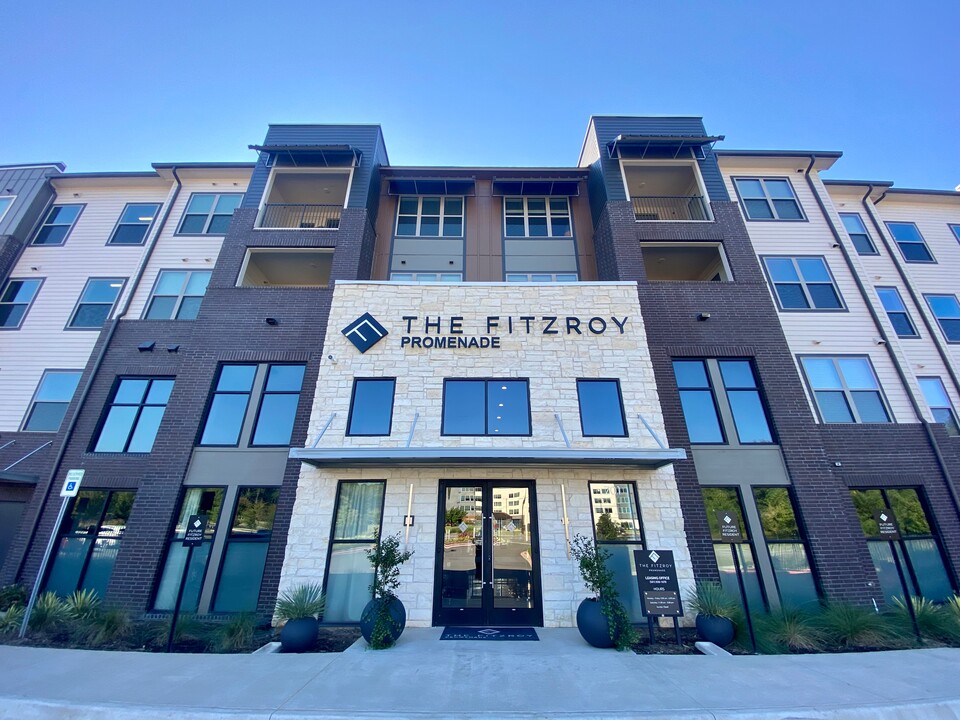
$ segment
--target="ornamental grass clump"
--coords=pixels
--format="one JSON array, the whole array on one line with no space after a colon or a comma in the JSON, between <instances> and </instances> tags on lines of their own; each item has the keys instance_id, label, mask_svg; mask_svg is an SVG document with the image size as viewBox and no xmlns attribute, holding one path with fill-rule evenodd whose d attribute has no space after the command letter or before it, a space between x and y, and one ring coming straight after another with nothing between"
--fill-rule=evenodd
<instances>
[{"instance_id":1,"label":"ornamental grass clump","mask_svg":"<svg viewBox=\"0 0 960 720\"><path fill-rule=\"evenodd\" d=\"M823 635L831 644L844 648L865 648L888 647L902 644L901 633L895 629L886 617L868 607L837 602L831 602L825 606L820 614L814 618L816 625Z\"/></svg>"},{"instance_id":2,"label":"ornamental grass clump","mask_svg":"<svg viewBox=\"0 0 960 720\"><path fill-rule=\"evenodd\" d=\"M811 615L803 611L791 608L783 608L776 612L754 616L754 622L758 651L764 654L777 654L787 652L814 652L822 650L825 644L824 636Z\"/></svg>"},{"instance_id":3,"label":"ornamental grass clump","mask_svg":"<svg viewBox=\"0 0 960 720\"><path fill-rule=\"evenodd\" d=\"M14 604L0 614L0 635L9 635L18 633L23 621L25 610L23 606Z\"/></svg>"},{"instance_id":4,"label":"ornamental grass clump","mask_svg":"<svg viewBox=\"0 0 960 720\"><path fill-rule=\"evenodd\" d=\"M297 586L280 594L276 603L275 614L278 620L282 622L306 618L317 618L322 615L325 609L326 600L322 587L319 583L304 583Z\"/></svg>"},{"instance_id":5,"label":"ornamental grass clump","mask_svg":"<svg viewBox=\"0 0 960 720\"><path fill-rule=\"evenodd\" d=\"M709 581L696 582L696 588L687 594L687 608L699 615L727 618L735 623L742 613L740 606L737 600L724 590L720 583Z\"/></svg>"},{"instance_id":6,"label":"ornamental grass clump","mask_svg":"<svg viewBox=\"0 0 960 720\"><path fill-rule=\"evenodd\" d=\"M253 643L256 627L256 621L254 613L240 613L219 627L215 633L213 648L220 652L238 652L250 647Z\"/></svg>"},{"instance_id":7,"label":"ornamental grass clump","mask_svg":"<svg viewBox=\"0 0 960 720\"><path fill-rule=\"evenodd\" d=\"M48 591L38 596L31 613L29 623L30 629L43 632L52 632L70 618L68 606L53 592Z\"/></svg>"},{"instance_id":8,"label":"ornamental grass clump","mask_svg":"<svg viewBox=\"0 0 960 720\"><path fill-rule=\"evenodd\" d=\"M581 534L576 534L571 543L571 553L579 568L580 573L585 585L595 596L608 623L608 630L618 650L626 650L638 642L638 636L620 599L616 586L614 574L607 563L611 553Z\"/></svg>"},{"instance_id":9,"label":"ornamental grass clump","mask_svg":"<svg viewBox=\"0 0 960 720\"><path fill-rule=\"evenodd\" d=\"M941 606L927 598L911 598L917 626L922 638L950 644L960 643L960 618L947 606ZM915 634L908 607L902 598L896 597L893 600L894 608L891 614L894 623L905 636Z\"/></svg>"},{"instance_id":10,"label":"ornamental grass clump","mask_svg":"<svg viewBox=\"0 0 960 720\"><path fill-rule=\"evenodd\" d=\"M100 611L101 601L99 597L93 589L75 590L64 602L68 616L72 619L78 621L83 621L95 619Z\"/></svg>"}]
</instances>

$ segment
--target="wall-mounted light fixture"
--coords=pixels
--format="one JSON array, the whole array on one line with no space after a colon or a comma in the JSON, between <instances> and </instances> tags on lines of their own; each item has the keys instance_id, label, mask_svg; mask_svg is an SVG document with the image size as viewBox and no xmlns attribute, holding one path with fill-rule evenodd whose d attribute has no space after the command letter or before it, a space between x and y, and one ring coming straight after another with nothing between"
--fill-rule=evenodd
<instances>
[{"instance_id":1,"label":"wall-mounted light fixture","mask_svg":"<svg viewBox=\"0 0 960 720\"><path fill-rule=\"evenodd\" d=\"M271 317L267 317L265 320L266 324L270 326L275 326L279 325L279 320L275 318Z\"/></svg>"},{"instance_id":2,"label":"wall-mounted light fixture","mask_svg":"<svg viewBox=\"0 0 960 720\"><path fill-rule=\"evenodd\" d=\"M697 320L700 321L705 321L710 319L712 315L708 312L700 312L697 316Z\"/></svg>"}]
</instances>

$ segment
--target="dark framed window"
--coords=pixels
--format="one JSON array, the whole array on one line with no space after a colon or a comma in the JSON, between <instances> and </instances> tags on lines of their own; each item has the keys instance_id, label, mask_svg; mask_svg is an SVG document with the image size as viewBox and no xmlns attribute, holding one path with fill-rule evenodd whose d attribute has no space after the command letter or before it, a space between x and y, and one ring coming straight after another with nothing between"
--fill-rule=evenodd
<instances>
[{"instance_id":1,"label":"dark framed window","mask_svg":"<svg viewBox=\"0 0 960 720\"><path fill-rule=\"evenodd\" d=\"M694 444L721 444L726 441L720 421L715 396L707 372L705 361L698 359L677 359L672 362L690 442Z\"/></svg>"},{"instance_id":2,"label":"dark framed window","mask_svg":"<svg viewBox=\"0 0 960 720\"><path fill-rule=\"evenodd\" d=\"M364 553L379 540L382 525L385 487L385 481L339 481L324 585L327 603L323 618L324 623L358 623L364 606L371 600L370 586L373 578L372 568Z\"/></svg>"},{"instance_id":3,"label":"dark framed window","mask_svg":"<svg viewBox=\"0 0 960 720\"><path fill-rule=\"evenodd\" d=\"M820 256L797 257L767 256L763 260L780 308L784 310L838 310L845 308L838 289L824 257Z\"/></svg>"},{"instance_id":4,"label":"dark framed window","mask_svg":"<svg viewBox=\"0 0 960 720\"><path fill-rule=\"evenodd\" d=\"M933 525L927 505L918 488L851 489L851 497L867 542L886 602L890 603L896 598L903 600L904 585L913 597L920 596L935 602L946 601L952 596L955 588L947 569L941 544ZM900 531L901 539L892 541L881 538L875 512L887 509L892 510ZM898 575L893 555L894 551L898 554L904 575Z\"/></svg>"},{"instance_id":5,"label":"dark framed window","mask_svg":"<svg viewBox=\"0 0 960 720\"><path fill-rule=\"evenodd\" d=\"M408 272L391 272L390 277L390 281L427 283L436 282L460 282L464 279L462 273L454 273Z\"/></svg>"},{"instance_id":6,"label":"dark framed window","mask_svg":"<svg viewBox=\"0 0 960 720\"><path fill-rule=\"evenodd\" d=\"M801 362L805 375L815 399L823 423L890 423L890 416L876 375L868 357L848 356L802 356Z\"/></svg>"},{"instance_id":7,"label":"dark framed window","mask_svg":"<svg viewBox=\"0 0 960 720\"><path fill-rule=\"evenodd\" d=\"M0 329L16 329L20 328L25 317L37 294L42 283L42 279L9 279L0 294Z\"/></svg>"},{"instance_id":8,"label":"dark framed window","mask_svg":"<svg viewBox=\"0 0 960 720\"><path fill-rule=\"evenodd\" d=\"M220 368L214 392L209 404L206 419L199 443L205 446L234 446L238 444L257 370L257 364L224 365Z\"/></svg>"},{"instance_id":9,"label":"dark framed window","mask_svg":"<svg viewBox=\"0 0 960 720\"><path fill-rule=\"evenodd\" d=\"M898 290L894 287L877 287L876 292L893 327L898 337L909 338L915 338L919 336Z\"/></svg>"},{"instance_id":10,"label":"dark framed window","mask_svg":"<svg viewBox=\"0 0 960 720\"><path fill-rule=\"evenodd\" d=\"M752 490L774 574L781 603L788 607L816 608L819 601L819 594L810 559L809 549L796 514L796 505L788 487L753 487Z\"/></svg>"},{"instance_id":11,"label":"dark framed window","mask_svg":"<svg viewBox=\"0 0 960 720\"><path fill-rule=\"evenodd\" d=\"M236 504L221 563L213 605L214 612L252 612L256 610L280 492L280 487L241 487L238 492Z\"/></svg>"},{"instance_id":12,"label":"dark framed window","mask_svg":"<svg viewBox=\"0 0 960 720\"><path fill-rule=\"evenodd\" d=\"M578 282L579 278L577 273L507 273L505 277L505 282L533 282L537 283L550 282L566 283L569 282Z\"/></svg>"},{"instance_id":13,"label":"dark framed window","mask_svg":"<svg viewBox=\"0 0 960 720\"><path fill-rule=\"evenodd\" d=\"M221 235L225 234L233 214L240 204L244 195L240 193L219 194L215 193L195 193L191 196L179 226L177 234L200 235L204 234Z\"/></svg>"},{"instance_id":14,"label":"dark framed window","mask_svg":"<svg viewBox=\"0 0 960 720\"><path fill-rule=\"evenodd\" d=\"M252 435L251 446L284 446L289 445L296 416L305 369L304 365L275 364L268 366L266 379Z\"/></svg>"},{"instance_id":15,"label":"dark framed window","mask_svg":"<svg viewBox=\"0 0 960 720\"><path fill-rule=\"evenodd\" d=\"M464 198L455 196L400 196L398 203L398 210L396 230L396 236L439 237L462 237L464 217Z\"/></svg>"},{"instance_id":16,"label":"dark framed window","mask_svg":"<svg viewBox=\"0 0 960 720\"><path fill-rule=\"evenodd\" d=\"M166 406L174 385L174 380L167 378L120 378L116 385L94 445L94 452L112 452L149 453L152 449Z\"/></svg>"},{"instance_id":17,"label":"dark framed window","mask_svg":"<svg viewBox=\"0 0 960 720\"><path fill-rule=\"evenodd\" d=\"M57 549L44 589L64 598L77 590L93 590L100 598L104 597L124 534L135 496L134 491L81 490L73 501L69 515L59 530Z\"/></svg>"},{"instance_id":18,"label":"dark framed window","mask_svg":"<svg viewBox=\"0 0 960 720\"><path fill-rule=\"evenodd\" d=\"M225 490L221 487L186 487L183 491L177 519L168 542L165 563L159 579L154 600L154 610L173 611L179 587L183 577L183 595L181 607L182 612L193 612L197 610L211 549L224 499ZM189 552L183 545L187 524L191 515L204 515L207 519L204 537L201 545L193 549L189 568L185 568Z\"/></svg>"},{"instance_id":19,"label":"dark framed window","mask_svg":"<svg viewBox=\"0 0 960 720\"><path fill-rule=\"evenodd\" d=\"M861 217L858 213L840 213L840 217L849 236L855 248L860 255L875 255L879 254L876 249L865 226Z\"/></svg>"},{"instance_id":20,"label":"dark framed window","mask_svg":"<svg viewBox=\"0 0 960 720\"><path fill-rule=\"evenodd\" d=\"M208 271L187 270L183 271L164 270L159 273L144 316L148 320L158 319L163 320L173 319L182 320L192 320L196 319L212 273Z\"/></svg>"},{"instance_id":21,"label":"dark framed window","mask_svg":"<svg viewBox=\"0 0 960 720\"><path fill-rule=\"evenodd\" d=\"M911 222L886 222L887 227L897 244L906 262L929 263L936 262L916 224Z\"/></svg>"},{"instance_id":22,"label":"dark framed window","mask_svg":"<svg viewBox=\"0 0 960 720\"><path fill-rule=\"evenodd\" d=\"M71 329L101 329L109 316L125 283L126 278L91 278L87 281L72 315L67 327Z\"/></svg>"},{"instance_id":23,"label":"dark framed window","mask_svg":"<svg viewBox=\"0 0 960 720\"><path fill-rule=\"evenodd\" d=\"M131 203L126 205L107 244L120 245L136 245L143 244L147 234L155 219L160 207L160 203Z\"/></svg>"},{"instance_id":24,"label":"dark framed window","mask_svg":"<svg viewBox=\"0 0 960 720\"><path fill-rule=\"evenodd\" d=\"M628 437L619 379L577 379L577 388L580 416L581 430L584 437Z\"/></svg>"},{"instance_id":25,"label":"dark framed window","mask_svg":"<svg viewBox=\"0 0 960 720\"><path fill-rule=\"evenodd\" d=\"M504 217L504 237L573 237L569 200L565 197L523 197L503 197Z\"/></svg>"},{"instance_id":26,"label":"dark framed window","mask_svg":"<svg viewBox=\"0 0 960 720\"><path fill-rule=\"evenodd\" d=\"M722 587L730 597L736 598L742 607L743 599L738 580L737 565L744 585L746 601L751 613L762 612L767 610L766 589L758 572L756 561L756 552L749 525L747 524L739 489L735 487L701 487L702 493L716 561ZM726 542L721 534L718 513L731 513L741 530L742 540L734 543Z\"/></svg>"},{"instance_id":27,"label":"dark framed window","mask_svg":"<svg viewBox=\"0 0 960 720\"><path fill-rule=\"evenodd\" d=\"M528 379L445 379L444 384L442 435L474 435L529 436L531 432Z\"/></svg>"},{"instance_id":28,"label":"dark framed window","mask_svg":"<svg viewBox=\"0 0 960 720\"><path fill-rule=\"evenodd\" d=\"M773 442L769 419L752 364L748 359L727 359L717 361L738 438L741 444L760 444Z\"/></svg>"},{"instance_id":29,"label":"dark framed window","mask_svg":"<svg viewBox=\"0 0 960 720\"><path fill-rule=\"evenodd\" d=\"M63 245L75 225L85 205L81 204L66 204L64 205L53 205L48 211L32 242L33 245Z\"/></svg>"},{"instance_id":30,"label":"dark framed window","mask_svg":"<svg viewBox=\"0 0 960 720\"><path fill-rule=\"evenodd\" d=\"M79 370L45 370L30 405L23 426L23 431L46 432L54 432L58 431L83 372Z\"/></svg>"},{"instance_id":31,"label":"dark framed window","mask_svg":"<svg viewBox=\"0 0 960 720\"><path fill-rule=\"evenodd\" d=\"M926 401L931 410L935 422L944 424L949 435L960 435L960 429L955 411L940 377L919 377L918 380Z\"/></svg>"},{"instance_id":32,"label":"dark framed window","mask_svg":"<svg viewBox=\"0 0 960 720\"><path fill-rule=\"evenodd\" d=\"M745 214L748 220L802 221L806 219L788 178L735 178L734 182Z\"/></svg>"},{"instance_id":33,"label":"dark framed window","mask_svg":"<svg viewBox=\"0 0 960 720\"><path fill-rule=\"evenodd\" d=\"M645 548L645 542L635 482L606 483L600 482L588 482L595 539L610 555L606 565L613 571L617 590L632 622L640 622L643 617L642 605L636 580L636 568L632 551Z\"/></svg>"},{"instance_id":34,"label":"dark framed window","mask_svg":"<svg viewBox=\"0 0 960 720\"><path fill-rule=\"evenodd\" d=\"M949 227L953 233L956 239L960 242L960 224L949 224Z\"/></svg>"},{"instance_id":35,"label":"dark framed window","mask_svg":"<svg viewBox=\"0 0 960 720\"><path fill-rule=\"evenodd\" d=\"M347 436L389 436L391 432L396 379L392 378L356 378L353 385L347 429Z\"/></svg>"},{"instance_id":36,"label":"dark framed window","mask_svg":"<svg viewBox=\"0 0 960 720\"><path fill-rule=\"evenodd\" d=\"M956 295L944 294L925 294L924 296L943 333L946 340L952 343L960 342L960 304Z\"/></svg>"}]
</instances>

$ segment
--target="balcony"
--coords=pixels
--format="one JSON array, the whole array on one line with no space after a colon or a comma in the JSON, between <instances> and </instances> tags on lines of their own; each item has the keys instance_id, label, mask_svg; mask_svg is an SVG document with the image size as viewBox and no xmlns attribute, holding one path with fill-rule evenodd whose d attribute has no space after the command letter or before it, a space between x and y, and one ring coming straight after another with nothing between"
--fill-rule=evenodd
<instances>
[{"instance_id":1,"label":"balcony","mask_svg":"<svg viewBox=\"0 0 960 720\"><path fill-rule=\"evenodd\" d=\"M636 222L700 222L712 220L707 199L694 162L678 162L667 164L645 161L623 160L623 173Z\"/></svg>"},{"instance_id":2,"label":"balcony","mask_svg":"<svg viewBox=\"0 0 960 720\"><path fill-rule=\"evenodd\" d=\"M699 195L679 196L630 196L636 221L709 221L703 196Z\"/></svg>"},{"instance_id":3,"label":"balcony","mask_svg":"<svg viewBox=\"0 0 960 720\"><path fill-rule=\"evenodd\" d=\"M335 230L339 228L342 211L346 201L351 177L350 172L276 168L270 179L256 227L263 229L284 229Z\"/></svg>"},{"instance_id":4,"label":"balcony","mask_svg":"<svg viewBox=\"0 0 960 720\"><path fill-rule=\"evenodd\" d=\"M284 229L338 229L343 205L322 205L279 203L268 203L264 205L259 227L263 228Z\"/></svg>"}]
</instances>

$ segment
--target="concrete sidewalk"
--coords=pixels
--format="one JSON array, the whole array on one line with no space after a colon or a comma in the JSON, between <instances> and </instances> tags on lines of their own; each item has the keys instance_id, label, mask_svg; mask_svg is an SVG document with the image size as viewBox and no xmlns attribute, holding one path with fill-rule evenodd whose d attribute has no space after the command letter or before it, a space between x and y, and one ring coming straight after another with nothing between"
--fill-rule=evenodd
<instances>
[{"instance_id":1,"label":"concrete sidewalk","mask_svg":"<svg viewBox=\"0 0 960 720\"><path fill-rule=\"evenodd\" d=\"M440 628L406 630L396 648L380 652L367 650L362 640L343 653L304 655L175 655L46 649L0 646L0 717L21 720L48 718L96 718L103 720L196 718L325 719L444 718L463 720L499 718L649 718L782 720L786 718L870 718L960 720L960 649L937 649L856 654L756 657L646 656L589 648L574 629L537 629L541 642L439 641Z\"/></svg>"}]
</instances>

